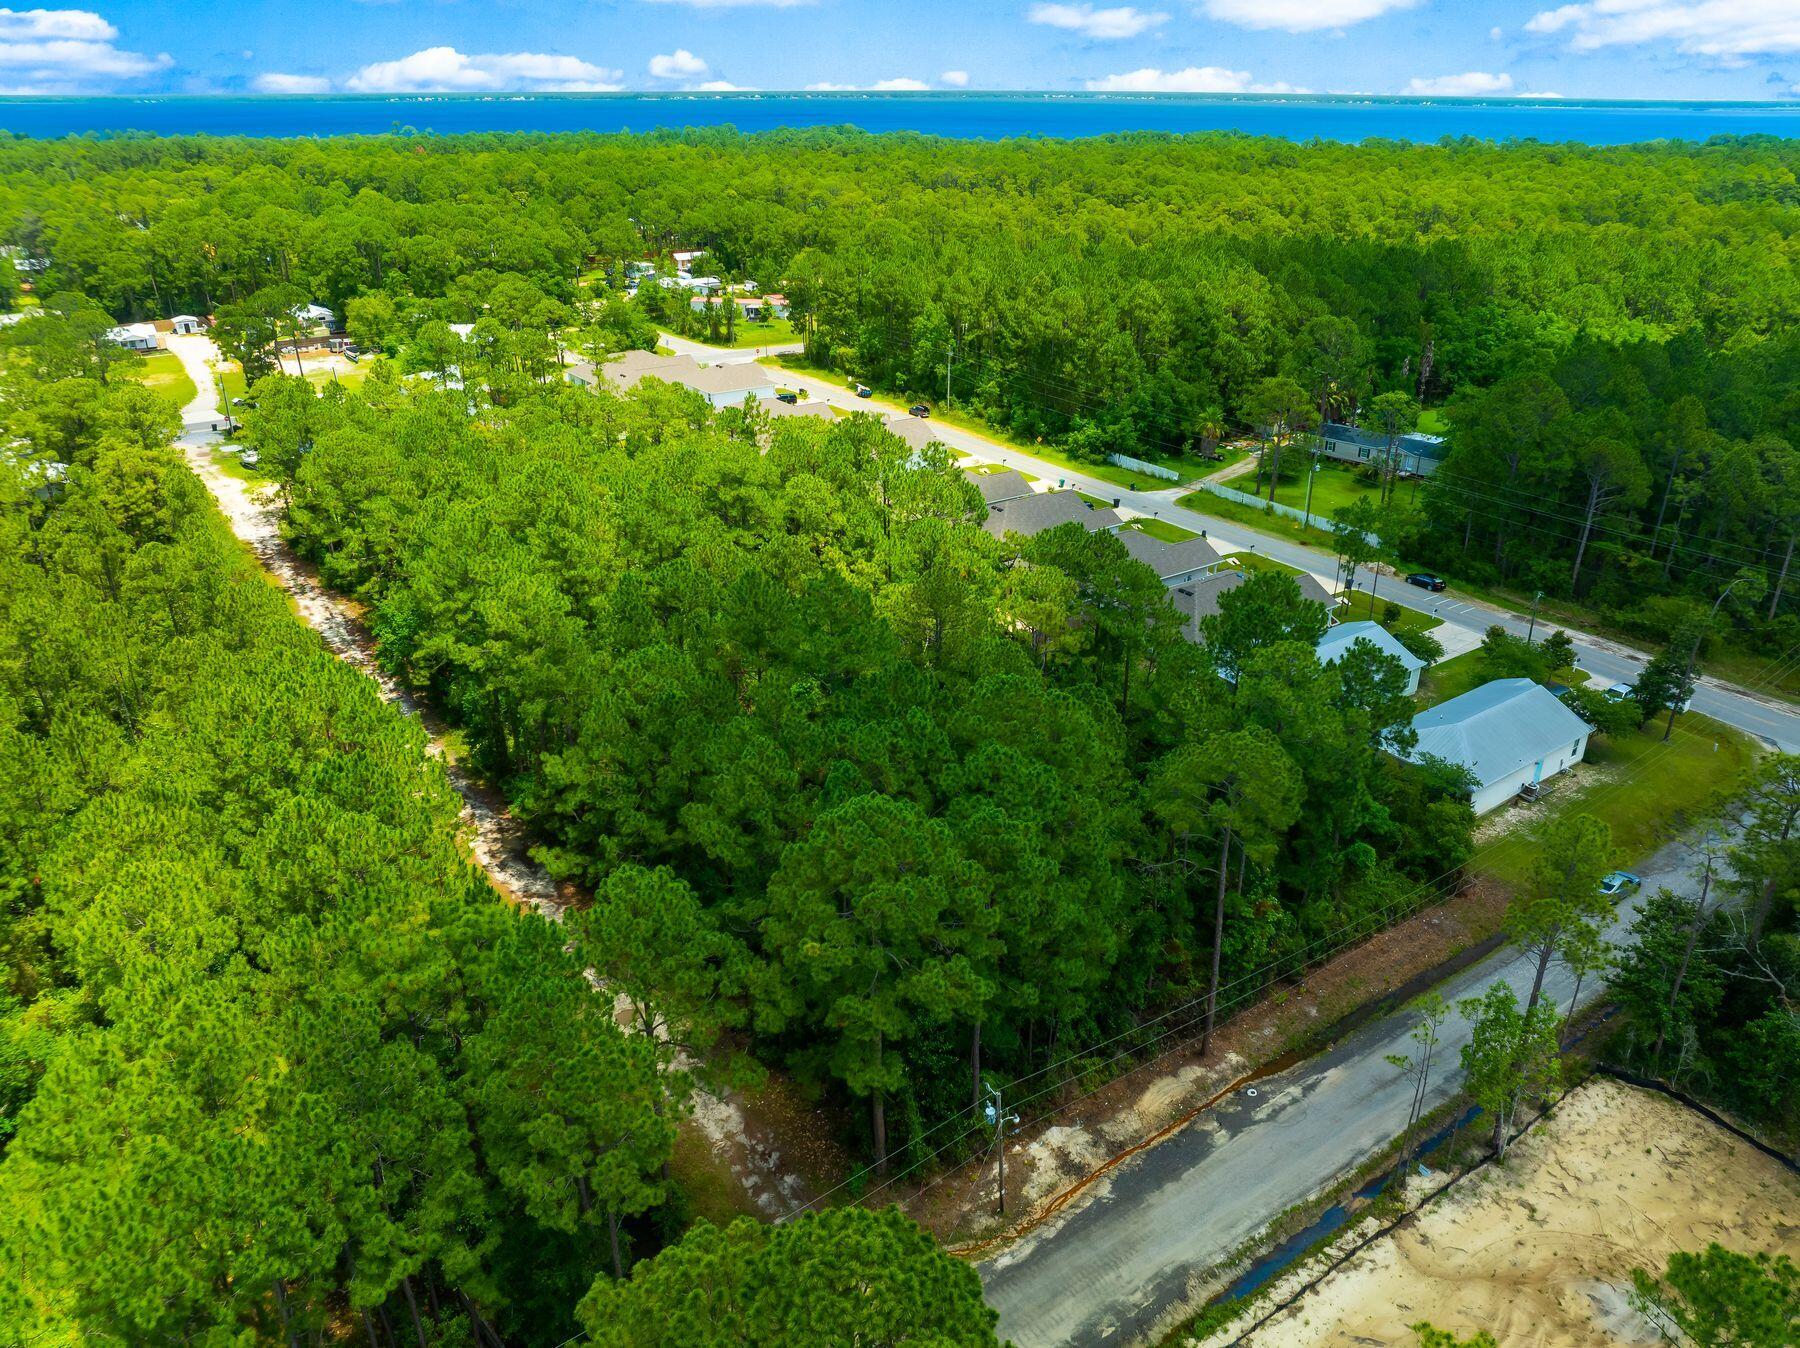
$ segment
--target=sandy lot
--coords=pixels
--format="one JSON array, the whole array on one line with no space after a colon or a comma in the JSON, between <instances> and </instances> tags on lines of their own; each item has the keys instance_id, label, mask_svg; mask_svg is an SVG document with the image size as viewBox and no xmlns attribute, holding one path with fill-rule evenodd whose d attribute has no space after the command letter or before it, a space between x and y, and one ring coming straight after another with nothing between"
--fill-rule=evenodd
<instances>
[{"instance_id":1,"label":"sandy lot","mask_svg":"<svg viewBox=\"0 0 1800 1348\"><path fill-rule=\"evenodd\" d=\"M1506 1167L1488 1167L1434 1203L1424 1215L1363 1251L1246 1342L1261 1348L1315 1348L1416 1343L1406 1326L1423 1319L1463 1336L1489 1329L1503 1348L1596 1348L1600 1345L1650 1345L1659 1339L1625 1300L1633 1266L1660 1270L1670 1252L1700 1249L1713 1240L1743 1252L1762 1250L1800 1256L1800 1181L1774 1162L1673 1100L1595 1077L1513 1149ZM1208 1347L1234 1341L1229 1329L1208 1341ZM1292 1291L1277 1287L1271 1305Z\"/></svg>"}]
</instances>

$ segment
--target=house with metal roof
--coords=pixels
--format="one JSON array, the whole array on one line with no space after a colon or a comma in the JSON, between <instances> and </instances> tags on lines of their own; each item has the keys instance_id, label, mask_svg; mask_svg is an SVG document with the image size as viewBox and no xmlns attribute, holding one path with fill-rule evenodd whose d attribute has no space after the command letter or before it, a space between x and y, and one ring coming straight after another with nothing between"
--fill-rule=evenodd
<instances>
[{"instance_id":1,"label":"house with metal roof","mask_svg":"<svg viewBox=\"0 0 1800 1348\"><path fill-rule=\"evenodd\" d=\"M1357 427L1338 423L1325 423L1320 432L1324 457L1351 463L1384 463L1388 453L1388 437L1365 431ZM1398 437L1394 446L1399 472L1424 476L1434 472L1445 457L1446 447L1443 437L1414 432Z\"/></svg>"},{"instance_id":2,"label":"house with metal roof","mask_svg":"<svg viewBox=\"0 0 1800 1348\"><path fill-rule=\"evenodd\" d=\"M991 506L1032 494L1033 489L1028 481L1018 472L1010 469L996 473L986 473L964 468L963 473L979 490L986 505Z\"/></svg>"},{"instance_id":3,"label":"house with metal roof","mask_svg":"<svg viewBox=\"0 0 1800 1348\"><path fill-rule=\"evenodd\" d=\"M1111 508L1092 506L1072 490L1032 494L990 505L988 517L982 527L995 538L1011 534L1031 536L1066 523L1077 523L1090 532L1118 529L1124 522Z\"/></svg>"},{"instance_id":4,"label":"house with metal roof","mask_svg":"<svg viewBox=\"0 0 1800 1348\"><path fill-rule=\"evenodd\" d=\"M1118 536L1129 554L1136 560L1150 567L1164 583L1173 585L1190 581L1218 567L1224 560L1221 552L1205 538L1198 537L1175 543L1165 542L1137 529L1127 528L1119 531Z\"/></svg>"},{"instance_id":5,"label":"house with metal roof","mask_svg":"<svg viewBox=\"0 0 1800 1348\"><path fill-rule=\"evenodd\" d=\"M1406 691L1409 695L1417 693L1421 673L1427 662L1412 653L1379 623L1364 620L1335 625L1329 629L1316 647L1317 658L1322 665L1332 664L1343 658L1357 641L1366 641L1382 653L1398 661L1408 673Z\"/></svg>"},{"instance_id":6,"label":"house with metal roof","mask_svg":"<svg viewBox=\"0 0 1800 1348\"><path fill-rule=\"evenodd\" d=\"M1487 812L1521 794L1536 795L1547 780L1583 759L1592 728L1549 691L1529 678L1496 679L1416 715L1411 723L1418 741L1408 757L1415 762L1429 756L1467 767L1476 782L1471 799L1477 815Z\"/></svg>"}]
</instances>

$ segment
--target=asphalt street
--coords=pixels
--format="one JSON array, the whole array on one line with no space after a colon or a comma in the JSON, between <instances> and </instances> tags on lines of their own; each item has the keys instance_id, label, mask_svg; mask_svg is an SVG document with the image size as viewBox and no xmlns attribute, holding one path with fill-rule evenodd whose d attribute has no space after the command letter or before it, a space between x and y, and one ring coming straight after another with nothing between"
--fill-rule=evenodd
<instances>
[{"instance_id":1,"label":"asphalt street","mask_svg":"<svg viewBox=\"0 0 1800 1348\"><path fill-rule=\"evenodd\" d=\"M1021 469L1055 486L1066 486L1206 535L1229 551L1253 552L1312 573L1335 588L1336 558L1327 551L1252 530L1177 503L1186 490L1172 486L1126 488L1040 459L976 433L938 422L935 429L944 444L986 460ZM1445 626L1436 633L1450 656L1475 648L1488 627L1497 625L1521 637L1528 631L1528 618L1450 591L1433 594L1385 577L1378 593L1403 607L1441 618ZM1786 751L1800 752L1800 713L1779 699L1705 677L1694 695L1692 709ZM1648 655L1620 643L1567 628L1575 643L1578 665L1597 680L1612 683L1634 681ZM778 382L847 410L899 415L906 410L880 398L860 399L841 386L818 377L768 365ZM664 344L678 353L711 363L741 363L798 346L729 351L665 334ZM1540 621L1539 634L1549 629Z\"/></svg>"},{"instance_id":2,"label":"asphalt street","mask_svg":"<svg viewBox=\"0 0 1800 1348\"><path fill-rule=\"evenodd\" d=\"M1384 1060L1388 1054L1411 1054L1415 1017L1402 1009L1365 1025L1326 1052L1231 1096L1164 1142L1127 1162L1106 1181L1097 1196L998 1255L979 1269L988 1301L1000 1312L1000 1335L1022 1348L1080 1348L1131 1344L1183 1312L1199 1291L1200 1276L1229 1258L1277 1215L1307 1200L1387 1145L1405 1126L1413 1084ZM1693 857L1684 843L1672 843L1638 869L1645 886L1622 904L1611 935L1621 937L1643 897L1664 886L1683 894L1698 893ZM1526 997L1535 962L1508 945L1438 988L1449 1002L1478 996L1499 978ZM1434 1058L1430 1109L1452 1099L1462 1078L1458 1056L1471 1027L1453 1010ZM1574 975L1557 963L1546 978L1545 995L1567 1010L1575 991ZM1582 986L1583 1005L1600 991L1592 976Z\"/></svg>"}]
</instances>

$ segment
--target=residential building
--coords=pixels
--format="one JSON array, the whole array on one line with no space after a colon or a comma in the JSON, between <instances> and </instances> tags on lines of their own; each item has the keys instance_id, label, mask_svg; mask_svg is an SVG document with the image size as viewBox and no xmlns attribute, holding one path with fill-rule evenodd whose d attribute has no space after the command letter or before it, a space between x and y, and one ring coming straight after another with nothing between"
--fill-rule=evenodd
<instances>
[{"instance_id":1,"label":"residential building","mask_svg":"<svg viewBox=\"0 0 1800 1348\"><path fill-rule=\"evenodd\" d=\"M631 350L609 360L599 370L613 385L616 391L622 393L635 386L642 378L649 377L678 383L683 376L691 374L702 368L698 362L687 356L659 356L653 352Z\"/></svg>"},{"instance_id":2,"label":"residential building","mask_svg":"<svg viewBox=\"0 0 1800 1348\"><path fill-rule=\"evenodd\" d=\"M983 527L996 538L1011 534L1031 536L1066 523L1078 523L1088 531L1117 530L1124 522L1111 508L1092 506L1072 490L1032 494L991 505Z\"/></svg>"},{"instance_id":3,"label":"residential building","mask_svg":"<svg viewBox=\"0 0 1800 1348\"><path fill-rule=\"evenodd\" d=\"M1418 742L1407 758L1416 762L1428 756L1463 765L1475 779L1472 801L1476 814L1486 813L1518 795L1538 793L1545 781L1583 759L1592 728L1543 686L1527 678L1497 679L1418 714L1411 722Z\"/></svg>"},{"instance_id":4,"label":"residential building","mask_svg":"<svg viewBox=\"0 0 1800 1348\"><path fill-rule=\"evenodd\" d=\"M691 274L692 267L695 262L707 255L706 250L702 249L675 250L671 256L679 275L685 277Z\"/></svg>"},{"instance_id":5,"label":"residential building","mask_svg":"<svg viewBox=\"0 0 1800 1348\"><path fill-rule=\"evenodd\" d=\"M1358 640L1367 641L1383 654L1397 660L1407 672L1406 692L1410 695L1417 692L1421 673L1428 663L1411 652L1379 623L1364 620L1335 625L1329 629L1315 649L1320 664L1333 664L1342 658Z\"/></svg>"},{"instance_id":6,"label":"residential building","mask_svg":"<svg viewBox=\"0 0 1800 1348\"><path fill-rule=\"evenodd\" d=\"M1351 463L1381 463L1386 459L1388 444L1386 436L1369 433L1357 427L1327 422L1320 433L1324 457ZM1418 433L1409 433L1398 438L1394 447L1400 472L1423 476L1433 474L1445 456L1446 449L1443 437Z\"/></svg>"},{"instance_id":7,"label":"residential building","mask_svg":"<svg viewBox=\"0 0 1800 1348\"><path fill-rule=\"evenodd\" d=\"M584 387L593 387L598 381L599 376L595 365L591 362L583 360L573 360L564 365L563 378L567 382Z\"/></svg>"},{"instance_id":8,"label":"residential building","mask_svg":"<svg viewBox=\"0 0 1800 1348\"><path fill-rule=\"evenodd\" d=\"M812 400L794 403L788 403L777 400L762 405L762 409L772 417L779 418L802 417L811 416L830 422L836 419L835 414L830 405L822 400Z\"/></svg>"},{"instance_id":9,"label":"residential building","mask_svg":"<svg viewBox=\"0 0 1800 1348\"><path fill-rule=\"evenodd\" d=\"M1211 542L1202 537L1169 544L1137 529L1126 528L1119 531L1118 536L1132 557L1150 567L1165 584L1173 585L1188 582L1213 570L1223 563L1223 555Z\"/></svg>"},{"instance_id":10,"label":"residential building","mask_svg":"<svg viewBox=\"0 0 1800 1348\"><path fill-rule=\"evenodd\" d=\"M1219 612L1219 598L1245 583L1248 574L1242 570L1219 567L1203 573L1191 581L1172 586L1168 597L1184 618L1184 635L1197 645L1201 640L1200 624L1203 619ZM1303 597L1321 604L1329 614L1338 602L1317 579L1307 573L1296 573L1295 578Z\"/></svg>"},{"instance_id":11,"label":"residential building","mask_svg":"<svg viewBox=\"0 0 1800 1348\"><path fill-rule=\"evenodd\" d=\"M204 331L204 322L199 318L192 315L181 314L175 316L171 321L171 331L178 335L192 335Z\"/></svg>"},{"instance_id":12,"label":"residential building","mask_svg":"<svg viewBox=\"0 0 1800 1348\"><path fill-rule=\"evenodd\" d=\"M884 423L884 429L897 436L917 450L930 444L942 442L935 428L928 420L914 416L897 416Z\"/></svg>"},{"instance_id":13,"label":"residential building","mask_svg":"<svg viewBox=\"0 0 1800 1348\"><path fill-rule=\"evenodd\" d=\"M674 381L701 393L715 409L740 405L752 397L763 403L775 403L776 386L772 378L754 363L742 362L730 364L699 366L694 371L685 371L674 377Z\"/></svg>"},{"instance_id":14,"label":"residential building","mask_svg":"<svg viewBox=\"0 0 1800 1348\"><path fill-rule=\"evenodd\" d=\"M294 310L294 317L306 326L327 331L335 330L337 322L334 312L323 306L315 304L307 304Z\"/></svg>"},{"instance_id":15,"label":"residential building","mask_svg":"<svg viewBox=\"0 0 1800 1348\"><path fill-rule=\"evenodd\" d=\"M153 351L159 348L159 335L153 323L136 323L116 326L108 330L106 335L109 340L125 348L138 351Z\"/></svg>"},{"instance_id":16,"label":"residential building","mask_svg":"<svg viewBox=\"0 0 1800 1348\"><path fill-rule=\"evenodd\" d=\"M789 305L787 297L783 294L777 293L769 293L762 297L768 312L777 318L786 318L789 313Z\"/></svg>"},{"instance_id":17,"label":"residential building","mask_svg":"<svg viewBox=\"0 0 1800 1348\"><path fill-rule=\"evenodd\" d=\"M985 504L989 507L1032 494L1033 489L1028 481L1018 472L1010 469L997 473L984 473L964 468L963 473L979 490Z\"/></svg>"}]
</instances>

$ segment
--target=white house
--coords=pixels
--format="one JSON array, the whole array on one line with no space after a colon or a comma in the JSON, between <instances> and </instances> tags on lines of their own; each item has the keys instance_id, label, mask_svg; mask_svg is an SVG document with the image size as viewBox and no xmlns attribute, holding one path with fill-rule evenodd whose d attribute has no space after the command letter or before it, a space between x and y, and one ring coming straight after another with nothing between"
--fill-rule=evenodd
<instances>
[{"instance_id":1,"label":"white house","mask_svg":"<svg viewBox=\"0 0 1800 1348\"><path fill-rule=\"evenodd\" d=\"M1471 801L1477 815L1491 810L1523 792L1534 793L1546 780L1583 759L1592 728L1545 688L1526 677L1495 680L1418 714L1411 722L1418 742L1408 757L1414 762L1429 756L1464 765L1476 779Z\"/></svg>"},{"instance_id":2,"label":"white house","mask_svg":"<svg viewBox=\"0 0 1800 1348\"><path fill-rule=\"evenodd\" d=\"M702 249L676 250L671 255L678 274L684 277L690 275L694 263L699 259L706 256L706 250Z\"/></svg>"},{"instance_id":3,"label":"white house","mask_svg":"<svg viewBox=\"0 0 1800 1348\"><path fill-rule=\"evenodd\" d=\"M135 323L116 326L108 330L106 335L109 340L125 348L138 351L155 351L159 345L159 334L152 323Z\"/></svg>"},{"instance_id":4,"label":"white house","mask_svg":"<svg viewBox=\"0 0 1800 1348\"><path fill-rule=\"evenodd\" d=\"M323 306L311 303L295 308L294 317L305 325L322 328L328 331L335 327L336 319L333 311Z\"/></svg>"},{"instance_id":5,"label":"white house","mask_svg":"<svg viewBox=\"0 0 1800 1348\"><path fill-rule=\"evenodd\" d=\"M673 381L701 393L715 409L740 405L752 397L764 403L775 401L776 386L772 378L753 363L743 363L703 366L694 371L671 375Z\"/></svg>"},{"instance_id":6,"label":"white house","mask_svg":"<svg viewBox=\"0 0 1800 1348\"><path fill-rule=\"evenodd\" d=\"M175 316L172 320L172 332L178 335L190 335L202 332L205 324L197 316L182 314Z\"/></svg>"},{"instance_id":7,"label":"white house","mask_svg":"<svg viewBox=\"0 0 1800 1348\"><path fill-rule=\"evenodd\" d=\"M1358 639L1371 643L1382 653L1398 661L1407 672L1407 695L1415 694L1426 662L1411 652L1380 624L1366 620L1340 624L1329 629L1315 649L1320 665L1334 664L1343 657Z\"/></svg>"}]
</instances>

